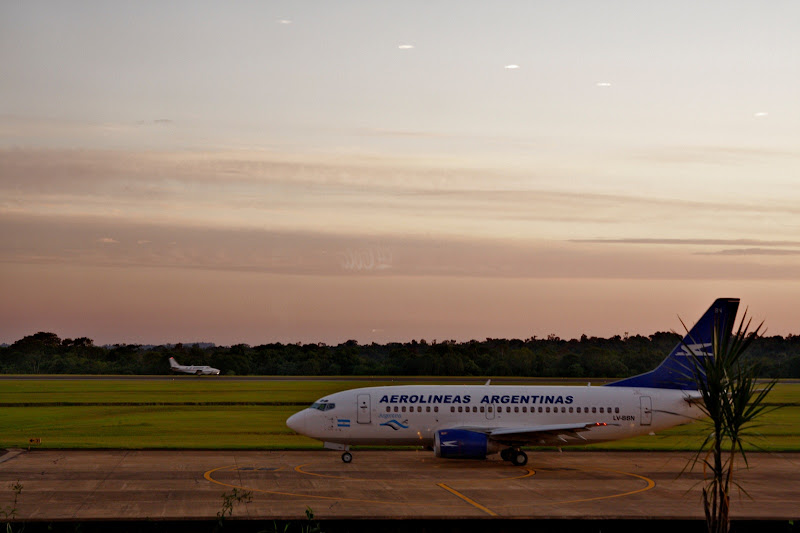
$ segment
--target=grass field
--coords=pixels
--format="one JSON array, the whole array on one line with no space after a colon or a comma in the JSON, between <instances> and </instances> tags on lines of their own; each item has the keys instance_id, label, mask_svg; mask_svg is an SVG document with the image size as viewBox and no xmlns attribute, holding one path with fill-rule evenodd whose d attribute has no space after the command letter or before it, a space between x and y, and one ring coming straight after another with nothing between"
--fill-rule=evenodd
<instances>
[{"instance_id":1,"label":"grass field","mask_svg":"<svg viewBox=\"0 0 800 533\"><path fill-rule=\"evenodd\" d=\"M132 448L275 449L321 448L321 443L295 434L284 425L287 417L315 400L336 391L375 384L362 381L235 381L210 378L154 381L124 380L0 380L0 448L27 447L31 438L41 438L41 448ZM770 451L800 451L800 384L779 384L767 400L771 403L786 405L764 417L759 431L764 437L752 439L757 446ZM703 439L704 427L700 422L674 428L659 434L592 446L586 449L643 450L694 450ZM414 383L413 379L402 379L395 384Z\"/></svg>"}]
</instances>

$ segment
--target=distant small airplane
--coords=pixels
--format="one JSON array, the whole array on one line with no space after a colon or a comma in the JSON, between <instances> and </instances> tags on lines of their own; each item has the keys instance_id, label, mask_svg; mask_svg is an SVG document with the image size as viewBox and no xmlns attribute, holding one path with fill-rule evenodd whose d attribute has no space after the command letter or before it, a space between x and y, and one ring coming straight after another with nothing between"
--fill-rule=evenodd
<instances>
[{"instance_id":1,"label":"distant small airplane","mask_svg":"<svg viewBox=\"0 0 800 533\"><path fill-rule=\"evenodd\" d=\"M176 360L171 356L169 359L171 370L177 372L200 375L219 375L221 370L208 366L187 366L178 364Z\"/></svg>"}]
</instances>

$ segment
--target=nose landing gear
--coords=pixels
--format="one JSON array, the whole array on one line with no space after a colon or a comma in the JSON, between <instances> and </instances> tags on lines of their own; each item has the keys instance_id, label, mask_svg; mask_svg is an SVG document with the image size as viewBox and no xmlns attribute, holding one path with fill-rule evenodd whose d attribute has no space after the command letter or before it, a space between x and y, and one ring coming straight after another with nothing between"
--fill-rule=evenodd
<instances>
[{"instance_id":1,"label":"nose landing gear","mask_svg":"<svg viewBox=\"0 0 800 533\"><path fill-rule=\"evenodd\" d=\"M352 460L352 455L351 453L346 451L342 454L341 458L344 463L350 463Z\"/></svg>"}]
</instances>

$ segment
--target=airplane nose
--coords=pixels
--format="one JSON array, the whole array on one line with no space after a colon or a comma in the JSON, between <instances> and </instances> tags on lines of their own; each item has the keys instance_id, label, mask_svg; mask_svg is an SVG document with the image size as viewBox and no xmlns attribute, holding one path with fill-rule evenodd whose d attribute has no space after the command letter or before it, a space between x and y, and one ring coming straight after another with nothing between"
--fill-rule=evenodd
<instances>
[{"instance_id":1,"label":"airplane nose","mask_svg":"<svg viewBox=\"0 0 800 533\"><path fill-rule=\"evenodd\" d=\"M304 434L305 430L305 414L303 410L289 417L286 422L286 425L295 432L300 434Z\"/></svg>"}]
</instances>

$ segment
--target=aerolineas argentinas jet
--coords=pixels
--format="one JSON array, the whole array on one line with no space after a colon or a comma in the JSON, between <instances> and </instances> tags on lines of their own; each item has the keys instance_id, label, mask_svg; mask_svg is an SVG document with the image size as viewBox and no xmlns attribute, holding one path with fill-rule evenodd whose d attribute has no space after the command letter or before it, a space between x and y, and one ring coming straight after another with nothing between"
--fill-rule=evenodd
<instances>
[{"instance_id":1,"label":"aerolineas argentinas jet","mask_svg":"<svg viewBox=\"0 0 800 533\"><path fill-rule=\"evenodd\" d=\"M171 356L169 359L171 370L177 372L200 375L219 375L221 370L208 366L187 366L178 364L176 360Z\"/></svg>"},{"instance_id":2,"label":"aerolineas argentinas jet","mask_svg":"<svg viewBox=\"0 0 800 533\"><path fill-rule=\"evenodd\" d=\"M562 446L610 441L642 435L687 423L702 416L691 357L712 356L712 333L715 326L730 332L738 309L739 299L717 299L683 340L655 370L602 386L496 386L484 385L427 385L372 387L348 390L326 396L287 419L287 425L298 433L323 441L326 448L343 450L342 461L351 462L350 445L412 445L432 447L437 457L482 459L499 451L503 459L520 466L527 464L527 455L519 447L526 445Z\"/></svg>"}]
</instances>

